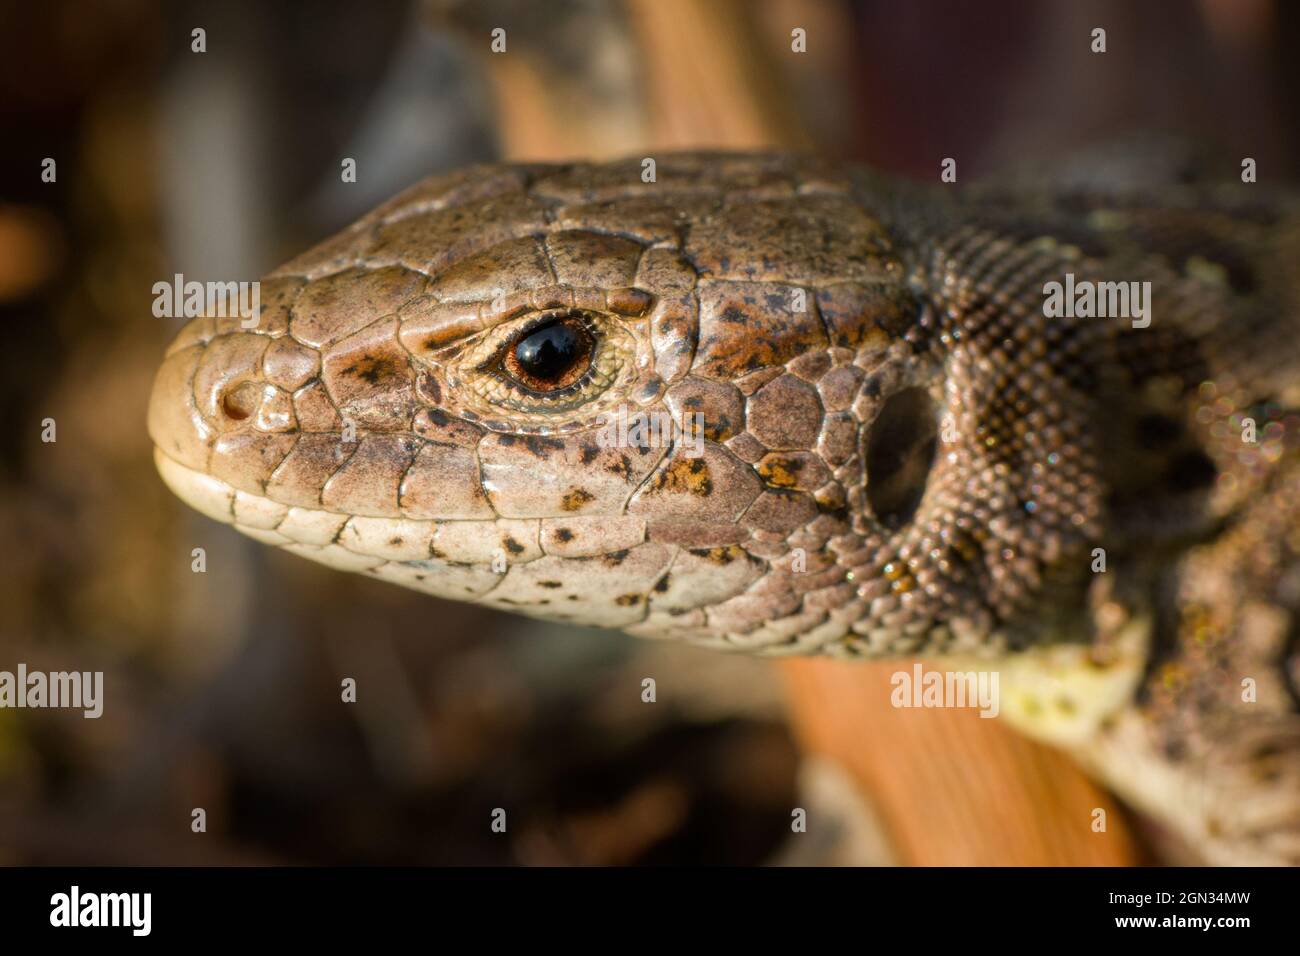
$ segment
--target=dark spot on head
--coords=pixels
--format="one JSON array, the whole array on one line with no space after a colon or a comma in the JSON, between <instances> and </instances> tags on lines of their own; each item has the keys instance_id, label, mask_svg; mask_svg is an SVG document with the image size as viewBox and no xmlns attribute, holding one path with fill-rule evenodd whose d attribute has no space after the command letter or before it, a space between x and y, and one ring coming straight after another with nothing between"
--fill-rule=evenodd
<instances>
[{"instance_id":1,"label":"dark spot on head","mask_svg":"<svg viewBox=\"0 0 1300 956\"><path fill-rule=\"evenodd\" d=\"M805 462L801 459L781 456L766 459L759 465L758 472L761 478L770 486L778 488L792 488L798 486L798 474L803 468Z\"/></svg>"},{"instance_id":2,"label":"dark spot on head","mask_svg":"<svg viewBox=\"0 0 1300 956\"><path fill-rule=\"evenodd\" d=\"M400 537L393 537L388 542L390 546L399 546L403 543L403 539Z\"/></svg>"},{"instance_id":3,"label":"dark spot on head","mask_svg":"<svg viewBox=\"0 0 1300 956\"><path fill-rule=\"evenodd\" d=\"M530 452L539 458L549 459L552 452L564 450L565 445L562 440L529 435L523 438L524 445Z\"/></svg>"},{"instance_id":4,"label":"dark spot on head","mask_svg":"<svg viewBox=\"0 0 1300 956\"><path fill-rule=\"evenodd\" d=\"M567 543L573 540L574 536L573 532L567 528L559 528L555 530L554 535L557 540L563 543Z\"/></svg>"},{"instance_id":5,"label":"dark spot on head","mask_svg":"<svg viewBox=\"0 0 1300 956\"><path fill-rule=\"evenodd\" d=\"M619 458L610 462L606 469L607 472L627 480L631 478L632 474L632 466L630 461L626 455L620 455Z\"/></svg>"},{"instance_id":6,"label":"dark spot on head","mask_svg":"<svg viewBox=\"0 0 1300 956\"><path fill-rule=\"evenodd\" d=\"M549 589L557 589L562 587L562 582L550 580L543 581L539 581L538 586Z\"/></svg>"},{"instance_id":7,"label":"dark spot on head","mask_svg":"<svg viewBox=\"0 0 1300 956\"><path fill-rule=\"evenodd\" d=\"M525 549L525 547L512 537L507 536L503 543L506 549L511 553L516 555L522 553Z\"/></svg>"},{"instance_id":8,"label":"dark spot on head","mask_svg":"<svg viewBox=\"0 0 1300 956\"><path fill-rule=\"evenodd\" d=\"M706 497L712 494L713 487L708 467L703 458L692 458L680 457L674 459L669 466L658 474L653 484L653 489L677 493L687 493L700 497Z\"/></svg>"},{"instance_id":9,"label":"dark spot on head","mask_svg":"<svg viewBox=\"0 0 1300 956\"><path fill-rule=\"evenodd\" d=\"M696 556L701 557L712 563L722 566L729 564L734 560L738 553L736 548L732 546L710 548L690 549L690 553Z\"/></svg>"},{"instance_id":10,"label":"dark spot on head","mask_svg":"<svg viewBox=\"0 0 1300 956\"><path fill-rule=\"evenodd\" d=\"M354 375L372 385L377 385L384 378L390 378L398 373L397 363L388 358L375 358L367 353L357 362L342 371L344 375Z\"/></svg>"},{"instance_id":11,"label":"dark spot on head","mask_svg":"<svg viewBox=\"0 0 1300 956\"><path fill-rule=\"evenodd\" d=\"M654 590L659 593L663 593L667 591L669 587L670 578L670 574L665 574L654 584Z\"/></svg>"},{"instance_id":12,"label":"dark spot on head","mask_svg":"<svg viewBox=\"0 0 1300 956\"><path fill-rule=\"evenodd\" d=\"M633 606L640 603L642 599L642 595L629 593L618 596L615 600L619 606Z\"/></svg>"},{"instance_id":13,"label":"dark spot on head","mask_svg":"<svg viewBox=\"0 0 1300 956\"><path fill-rule=\"evenodd\" d=\"M595 499L593 494L581 488L573 488L564 496L561 502L561 506L563 510L572 512L580 509L586 504Z\"/></svg>"},{"instance_id":14,"label":"dark spot on head","mask_svg":"<svg viewBox=\"0 0 1300 956\"><path fill-rule=\"evenodd\" d=\"M603 557L604 563L608 566L618 566L625 560L629 552L626 548L618 551L611 552Z\"/></svg>"}]
</instances>

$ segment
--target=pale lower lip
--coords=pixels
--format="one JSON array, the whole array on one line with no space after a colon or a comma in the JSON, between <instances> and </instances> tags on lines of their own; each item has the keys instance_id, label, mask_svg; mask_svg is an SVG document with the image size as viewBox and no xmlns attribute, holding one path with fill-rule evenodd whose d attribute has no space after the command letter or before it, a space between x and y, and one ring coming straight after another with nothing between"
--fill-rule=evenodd
<instances>
[{"instance_id":1,"label":"pale lower lip","mask_svg":"<svg viewBox=\"0 0 1300 956\"><path fill-rule=\"evenodd\" d=\"M166 485L184 502L206 516L223 523L233 524L233 506L235 489L220 480L189 468L177 462L155 447L154 452L155 464Z\"/></svg>"}]
</instances>

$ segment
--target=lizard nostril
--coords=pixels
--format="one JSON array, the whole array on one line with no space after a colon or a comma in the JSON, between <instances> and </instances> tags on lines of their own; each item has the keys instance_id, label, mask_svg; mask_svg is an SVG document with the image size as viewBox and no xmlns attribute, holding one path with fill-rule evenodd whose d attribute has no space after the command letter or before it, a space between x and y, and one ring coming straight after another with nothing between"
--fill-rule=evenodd
<instances>
[{"instance_id":1,"label":"lizard nostril","mask_svg":"<svg viewBox=\"0 0 1300 956\"><path fill-rule=\"evenodd\" d=\"M890 528L899 527L913 517L922 498L937 449L937 417L934 404L926 390L919 387L911 387L898 392L886 401L872 423L866 446L867 494L869 503L878 520Z\"/></svg>"},{"instance_id":2,"label":"lizard nostril","mask_svg":"<svg viewBox=\"0 0 1300 956\"><path fill-rule=\"evenodd\" d=\"M262 387L256 382L245 382L225 394L222 400L221 406L224 413L229 419L236 421L242 421L248 418L256 412L262 395Z\"/></svg>"}]
</instances>

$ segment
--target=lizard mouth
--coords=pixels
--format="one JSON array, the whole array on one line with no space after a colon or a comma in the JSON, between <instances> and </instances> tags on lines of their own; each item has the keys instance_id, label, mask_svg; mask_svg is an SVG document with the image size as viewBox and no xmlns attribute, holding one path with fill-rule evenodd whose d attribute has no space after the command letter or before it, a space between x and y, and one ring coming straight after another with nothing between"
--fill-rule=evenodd
<instances>
[{"instance_id":1,"label":"lizard mouth","mask_svg":"<svg viewBox=\"0 0 1300 956\"><path fill-rule=\"evenodd\" d=\"M358 516L326 509L284 504L238 488L221 479L181 463L156 446L154 454L155 464L164 482L177 497L201 513L261 542L340 570L360 572L446 598L469 601L484 597L501 582L505 569L494 561L498 553L533 551L540 552L534 540L531 547L518 541L528 530L491 520L417 520Z\"/></svg>"},{"instance_id":2,"label":"lizard mouth","mask_svg":"<svg viewBox=\"0 0 1300 956\"><path fill-rule=\"evenodd\" d=\"M415 519L354 515L316 507L284 504L234 486L220 478L178 462L160 448L155 448L155 463L166 485L183 501L205 515L259 541L339 570L355 572L451 600L482 603L530 616L588 626L633 627L647 620L653 596L671 602L681 597L656 591L674 564L676 549L646 541L641 519L571 518L551 528L544 519ZM628 546L612 555L607 553L612 533Z\"/></svg>"}]
</instances>

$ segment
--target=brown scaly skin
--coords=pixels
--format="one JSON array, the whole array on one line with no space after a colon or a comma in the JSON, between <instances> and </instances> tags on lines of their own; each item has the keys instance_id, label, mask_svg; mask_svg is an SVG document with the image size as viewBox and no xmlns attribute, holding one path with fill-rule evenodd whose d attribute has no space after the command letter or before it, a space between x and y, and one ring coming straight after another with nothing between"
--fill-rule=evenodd
<instances>
[{"instance_id":1,"label":"brown scaly skin","mask_svg":"<svg viewBox=\"0 0 1300 956\"><path fill-rule=\"evenodd\" d=\"M1182 186L1109 195L1090 190L920 188L795 156L690 154L659 158L656 183L642 182L640 159L601 165L480 167L424 181L263 280L260 325L244 332L236 319L196 319L177 336L157 377L148 420L163 477L188 503L256 538L322 562L437 594L543 617L764 654L977 656L1012 667L1010 717L1070 746L1123 794L1164 819L1217 862L1300 861L1300 761L1295 616L1300 605L1300 451L1300 306L1294 265L1300 242L1294 205L1250 188ZM1137 330L1124 318L1044 318L1043 285L1070 272L1079 280L1153 282L1152 325ZM509 362L517 344L553 320L576 326L589 351L561 387L520 387ZM686 443L606 447L600 417L619 410L704 417L703 455L690 458ZM1255 419L1259 441L1242 442L1241 416ZM1242 678L1256 681L1257 701L1242 701ZM1106 549L1107 571L1094 574L1095 548Z\"/></svg>"}]
</instances>

